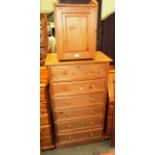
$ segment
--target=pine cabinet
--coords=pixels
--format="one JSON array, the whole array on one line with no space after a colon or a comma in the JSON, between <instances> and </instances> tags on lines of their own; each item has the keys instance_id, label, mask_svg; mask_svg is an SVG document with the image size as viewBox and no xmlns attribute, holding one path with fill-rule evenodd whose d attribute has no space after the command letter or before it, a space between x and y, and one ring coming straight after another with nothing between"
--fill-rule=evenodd
<instances>
[{"instance_id":1,"label":"pine cabinet","mask_svg":"<svg viewBox=\"0 0 155 155\"><path fill-rule=\"evenodd\" d=\"M95 57L96 47L96 39L97 19L97 9L98 7L97 2L93 1L91 3L87 4L59 4L55 5L55 12L54 10L55 18L56 38L56 47L59 61L60 60L65 60L86 59L91 59Z\"/></svg>"}]
</instances>

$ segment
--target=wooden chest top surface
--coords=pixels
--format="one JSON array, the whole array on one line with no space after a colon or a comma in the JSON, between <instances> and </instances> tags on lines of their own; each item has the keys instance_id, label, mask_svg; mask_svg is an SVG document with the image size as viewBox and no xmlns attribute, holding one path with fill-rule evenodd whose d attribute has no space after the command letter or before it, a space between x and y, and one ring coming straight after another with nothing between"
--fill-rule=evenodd
<instances>
[{"instance_id":1,"label":"wooden chest top surface","mask_svg":"<svg viewBox=\"0 0 155 155\"><path fill-rule=\"evenodd\" d=\"M59 61L57 58L57 54L55 53L48 53L46 59L45 65L67 65L71 64L69 65L75 64L79 64L94 63L108 62L112 62L112 59L110 58L106 55L100 51L98 51L97 50L96 55L94 59L86 60L82 60L66 61Z\"/></svg>"}]
</instances>

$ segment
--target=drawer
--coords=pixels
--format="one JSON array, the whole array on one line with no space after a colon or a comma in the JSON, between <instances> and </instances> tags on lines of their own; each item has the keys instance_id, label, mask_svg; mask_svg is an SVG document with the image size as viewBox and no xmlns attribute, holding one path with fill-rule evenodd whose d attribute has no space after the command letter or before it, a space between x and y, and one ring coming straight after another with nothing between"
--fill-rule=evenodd
<instances>
[{"instance_id":1,"label":"drawer","mask_svg":"<svg viewBox=\"0 0 155 155\"><path fill-rule=\"evenodd\" d=\"M113 116L108 116L107 123L108 125L112 126L113 122Z\"/></svg>"},{"instance_id":2,"label":"drawer","mask_svg":"<svg viewBox=\"0 0 155 155\"><path fill-rule=\"evenodd\" d=\"M103 134L103 130L102 128L98 128L96 129L87 130L83 131L73 132L62 133L57 135L56 140L58 142L68 141L72 141L80 139L84 139L91 138L89 139L96 137L101 137Z\"/></svg>"},{"instance_id":3,"label":"drawer","mask_svg":"<svg viewBox=\"0 0 155 155\"><path fill-rule=\"evenodd\" d=\"M47 125L49 125L50 124L48 116L48 114L44 114L40 115L40 126Z\"/></svg>"},{"instance_id":4,"label":"drawer","mask_svg":"<svg viewBox=\"0 0 155 155\"><path fill-rule=\"evenodd\" d=\"M55 83L53 83L51 92L53 92L53 95L56 96L61 96L74 95L87 94L92 93L105 92L107 86L106 85L106 80L102 79L99 79L95 80L79 81L71 82Z\"/></svg>"},{"instance_id":5,"label":"drawer","mask_svg":"<svg viewBox=\"0 0 155 155\"><path fill-rule=\"evenodd\" d=\"M51 136L51 130L50 125L46 125L48 126L40 127L40 137L44 137Z\"/></svg>"},{"instance_id":6,"label":"drawer","mask_svg":"<svg viewBox=\"0 0 155 155\"><path fill-rule=\"evenodd\" d=\"M40 114L44 114L48 113L48 103L46 102L40 102Z\"/></svg>"},{"instance_id":7,"label":"drawer","mask_svg":"<svg viewBox=\"0 0 155 155\"><path fill-rule=\"evenodd\" d=\"M82 117L78 119L67 120L59 121L55 121L56 131L58 132L67 131L79 129L83 128L84 130L84 128L87 129L91 129L93 127L103 127L104 123L104 117L99 115L97 115L93 117L87 116L89 117Z\"/></svg>"},{"instance_id":8,"label":"drawer","mask_svg":"<svg viewBox=\"0 0 155 155\"><path fill-rule=\"evenodd\" d=\"M53 102L53 107L56 109L54 110L59 109L63 109L82 107L94 105L104 105L105 101L105 94L103 93L99 93L95 94L83 95L72 96L56 97L55 97L51 100L53 100L52 104Z\"/></svg>"},{"instance_id":9,"label":"drawer","mask_svg":"<svg viewBox=\"0 0 155 155\"><path fill-rule=\"evenodd\" d=\"M47 101L47 88L45 87L40 87L40 101Z\"/></svg>"},{"instance_id":10,"label":"drawer","mask_svg":"<svg viewBox=\"0 0 155 155\"><path fill-rule=\"evenodd\" d=\"M87 107L83 108L71 109L65 110L55 111L55 119L58 120L62 120L67 119L76 118L84 116L89 116L89 115L91 116L99 114L97 115L103 115L104 113L104 106L92 106L88 108Z\"/></svg>"},{"instance_id":11,"label":"drawer","mask_svg":"<svg viewBox=\"0 0 155 155\"><path fill-rule=\"evenodd\" d=\"M109 105L108 110L108 116L113 116L114 110L114 105Z\"/></svg>"},{"instance_id":12,"label":"drawer","mask_svg":"<svg viewBox=\"0 0 155 155\"><path fill-rule=\"evenodd\" d=\"M48 71L46 67L44 66L40 66L40 83L48 83Z\"/></svg>"},{"instance_id":13,"label":"drawer","mask_svg":"<svg viewBox=\"0 0 155 155\"><path fill-rule=\"evenodd\" d=\"M47 136L49 137L40 138L40 142L41 148L48 147L50 147L52 145L53 141L51 136Z\"/></svg>"},{"instance_id":14,"label":"drawer","mask_svg":"<svg viewBox=\"0 0 155 155\"><path fill-rule=\"evenodd\" d=\"M56 66L52 66L49 68L50 72L50 79L54 82L63 82L68 81L83 80L87 80L101 78L106 78L108 74L108 65L103 63L99 63L101 64L86 64L70 65Z\"/></svg>"}]
</instances>

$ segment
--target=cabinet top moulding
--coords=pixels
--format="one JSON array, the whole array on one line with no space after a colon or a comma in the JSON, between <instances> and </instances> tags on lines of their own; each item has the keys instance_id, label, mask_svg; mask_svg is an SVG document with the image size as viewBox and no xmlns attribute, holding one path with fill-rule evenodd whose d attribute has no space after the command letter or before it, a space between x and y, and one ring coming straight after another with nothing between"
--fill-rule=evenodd
<instances>
[{"instance_id":1,"label":"cabinet top moulding","mask_svg":"<svg viewBox=\"0 0 155 155\"><path fill-rule=\"evenodd\" d=\"M108 62L112 62L112 59L110 58L100 51L97 51L96 53L96 57L93 59L88 60L84 60L68 61L59 61L57 58L57 54L55 53L48 53L46 58L45 65L67 65L78 64L82 64L95 63Z\"/></svg>"},{"instance_id":2,"label":"cabinet top moulding","mask_svg":"<svg viewBox=\"0 0 155 155\"><path fill-rule=\"evenodd\" d=\"M59 3L54 3L54 6L57 6L64 7L62 6L66 7L67 6L76 7L80 6L78 7L87 6L89 7L90 5L90 7L98 5L98 2L95 0L91 0L91 2L87 4L73 4Z\"/></svg>"}]
</instances>

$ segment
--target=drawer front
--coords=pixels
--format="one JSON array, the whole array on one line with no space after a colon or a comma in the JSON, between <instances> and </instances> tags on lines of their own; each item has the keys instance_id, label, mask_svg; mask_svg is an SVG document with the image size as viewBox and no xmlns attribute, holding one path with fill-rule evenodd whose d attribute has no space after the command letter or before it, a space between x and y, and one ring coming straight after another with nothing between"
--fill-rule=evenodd
<instances>
[{"instance_id":1,"label":"drawer front","mask_svg":"<svg viewBox=\"0 0 155 155\"><path fill-rule=\"evenodd\" d=\"M54 122L57 124L55 124L57 132L67 131L77 129L83 128L87 129L91 129L93 127L103 127L104 123L104 117L102 116L98 116L94 117L85 117L87 118L82 117L78 119L67 120L63 121L58 121Z\"/></svg>"},{"instance_id":2,"label":"drawer front","mask_svg":"<svg viewBox=\"0 0 155 155\"><path fill-rule=\"evenodd\" d=\"M107 64L102 63L100 64L84 64L72 65L54 66L50 67L50 79L54 82L63 82L67 81L82 80L87 80L101 78L106 78L108 74L108 68Z\"/></svg>"},{"instance_id":3,"label":"drawer front","mask_svg":"<svg viewBox=\"0 0 155 155\"><path fill-rule=\"evenodd\" d=\"M61 134L58 134L56 138L57 142L70 141L81 139L91 138L98 137L102 136L103 132L103 129L102 128L98 128L100 129L89 130L78 132L73 132L75 133L71 132L67 133L63 134L65 133Z\"/></svg>"},{"instance_id":4,"label":"drawer front","mask_svg":"<svg viewBox=\"0 0 155 155\"><path fill-rule=\"evenodd\" d=\"M113 116L114 112L114 105L109 105L108 114L108 116Z\"/></svg>"},{"instance_id":5,"label":"drawer front","mask_svg":"<svg viewBox=\"0 0 155 155\"><path fill-rule=\"evenodd\" d=\"M40 101L47 101L47 92L46 88L42 87L40 87Z\"/></svg>"},{"instance_id":6,"label":"drawer front","mask_svg":"<svg viewBox=\"0 0 155 155\"><path fill-rule=\"evenodd\" d=\"M46 147L50 147L51 146L53 142L52 141L52 137L50 136L48 137L40 138L40 143L42 148Z\"/></svg>"},{"instance_id":7,"label":"drawer front","mask_svg":"<svg viewBox=\"0 0 155 155\"><path fill-rule=\"evenodd\" d=\"M49 125L50 124L48 116L48 114L44 114L40 115L40 126L47 125Z\"/></svg>"},{"instance_id":8,"label":"drawer front","mask_svg":"<svg viewBox=\"0 0 155 155\"><path fill-rule=\"evenodd\" d=\"M94 105L104 105L105 101L105 94L103 93L98 93L96 94L82 95L72 96L58 97L54 97L53 100L53 107L56 109L63 109L82 107Z\"/></svg>"},{"instance_id":9,"label":"drawer front","mask_svg":"<svg viewBox=\"0 0 155 155\"><path fill-rule=\"evenodd\" d=\"M40 114L44 114L48 113L48 105L47 104L49 103L45 102L40 102Z\"/></svg>"},{"instance_id":10,"label":"drawer front","mask_svg":"<svg viewBox=\"0 0 155 155\"><path fill-rule=\"evenodd\" d=\"M47 127L40 127L40 137L44 137L51 136L51 129L49 125L45 126Z\"/></svg>"},{"instance_id":11,"label":"drawer front","mask_svg":"<svg viewBox=\"0 0 155 155\"><path fill-rule=\"evenodd\" d=\"M102 79L97 79L99 80L93 80L81 81L71 82L55 83L53 85L51 92L53 92L54 97L55 96L59 96L76 95L92 93L105 92L106 88L106 80Z\"/></svg>"},{"instance_id":12,"label":"drawer front","mask_svg":"<svg viewBox=\"0 0 155 155\"><path fill-rule=\"evenodd\" d=\"M85 108L72 109L64 110L56 111L55 114L55 119L57 120L61 120L75 118L85 116L91 116L99 114L97 115L103 115L104 113L104 107L102 106L93 106L88 108L87 107Z\"/></svg>"},{"instance_id":13,"label":"drawer front","mask_svg":"<svg viewBox=\"0 0 155 155\"><path fill-rule=\"evenodd\" d=\"M40 66L40 83L47 83L48 81L48 71L46 67L44 66Z\"/></svg>"}]
</instances>

